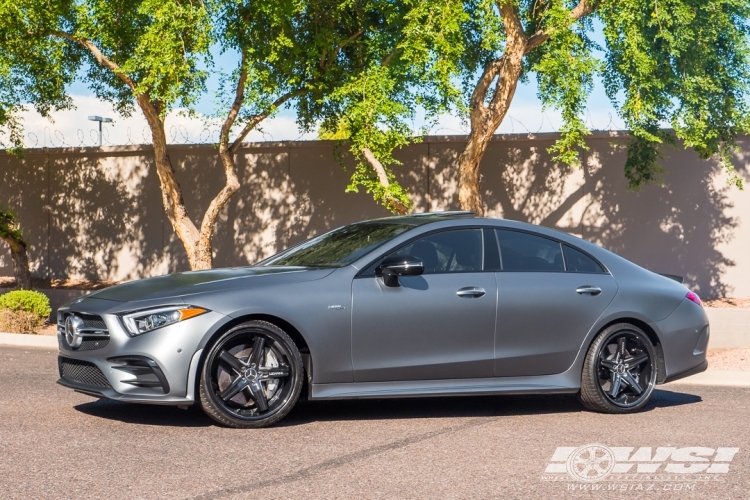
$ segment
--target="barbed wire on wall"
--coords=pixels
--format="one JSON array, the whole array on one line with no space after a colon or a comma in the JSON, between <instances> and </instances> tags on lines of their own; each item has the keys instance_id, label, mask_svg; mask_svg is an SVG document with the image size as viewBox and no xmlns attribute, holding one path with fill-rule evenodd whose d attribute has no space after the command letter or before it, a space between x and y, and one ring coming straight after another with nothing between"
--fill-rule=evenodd
<instances>
[{"instance_id":1,"label":"barbed wire on wall","mask_svg":"<svg viewBox=\"0 0 750 500\"><path fill-rule=\"evenodd\" d=\"M78 128L71 140L60 130L45 126L40 135L33 131L26 132L25 148L49 147L53 148L94 147L99 146L99 132L97 128L84 129ZM191 136L189 131L183 124L171 125L167 131L168 144L218 144L220 136L220 129L205 127L195 136ZM555 124L547 112L542 112L540 122L529 127L527 123L510 114L506 116L499 133L508 133L507 128L511 128L509 134L531 134L543 132L546 123L550 126L548 131L559 132L561 124ZM110 131L110 127L103 127L101 140L102 146L122 146L151 144L152 135L148 126L144 126L141 130L133 130L127 126L124 136L120 135L116 140ZM591 131L610 131L624 129L624 124L610 112L607 113L608 119L606 123L595 121L591 112L588 108L584 115L584 122ZM460 129L445 126L428 130L430 134L465 135L469 133L468 124L463 122ZM262 135L264 141L275 141L273 135L260 127L255 130ZM304 140L305 133L301 131L295 140Z\"/></svg>"}]
</instances>

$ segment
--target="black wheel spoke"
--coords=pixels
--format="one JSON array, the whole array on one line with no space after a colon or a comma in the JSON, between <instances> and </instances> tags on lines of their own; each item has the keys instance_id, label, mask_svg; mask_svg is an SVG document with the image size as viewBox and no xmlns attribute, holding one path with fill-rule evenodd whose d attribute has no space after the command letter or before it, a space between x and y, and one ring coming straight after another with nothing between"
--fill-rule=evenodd
<instances>
[{"instance_id":1,"label":"black wheel spoke","mask_svg":"<svg viewBox=\"0 0 750 500\"><path fill-rule=\"evenodd\" d=\"M255 338L250 358L248 362L249 366L259 367L263 357L262 355L264 350L265 344L265 338L259 335L255 337Z\"/></svg>"},{"instance_id":2,"label":"black wheel spoke","mask_svg":"<svg viewBox=\"0 0 750 500\"><path fill-rule=\"evenodd\" d=\"M257 382L251 383L249 387L252 397L255 402L259 412L264 412L268 410L268 405L265 393L261 384L258 380Z\"/></svg>"},{"instance_id":3,"label":"black wheel spoke","mask_svg":"<svg viewBox=\"0 0 750 500\"><path fill-rule=\"evenodd\" d=\"M649 359L648 355L646 353L642 353L625 360L626 365L631 368L638 366Z\"/></svg>"},{"instance_id":4,"label":"black wheel spoke","mask_svg":"<svg viewBox=\"0 0 750 500\"><path fill-rule=\"evenodd\" d=\"M620 374L614 374L612 378L612 385L611 389L609 393L611 397L616 398L618 395L620 391L622 378Z\"/></svg>"},{"instance_id":5,"label":"black wheel spoke","mask_svg":"<svg viewBox=\"0 0 750 500\"><path fill-rule=\"evenodd\" d=\"M229 365L237 374L241 374L245 368L245 365L236 357L223 349L219 355L219 359Z\"/></svg>"},{"instance_id":6,"label":"black wheel spoke","mask_svg":"<svg viewBox=\"0 0 750 500\"><path fill-rule=\"evenodd\" d=\"M636 394L639 395L643 392L643 390L635 379L630 372L626 371L622 377L624 382L631 387Z\"/></svg>"},{"instance_id":7,"label":"black wheel spoke","mask_svg":"<svg viewBox=\"0 0 750 500\"><path fill-rule=\"evenodd\" d=\"M277 367L262 367L258 370L261 375L264 379L279 378L285 378L290 376L290 371L288 366L281 366Z\"/></svg>"},{"instance_id":8,"label":"black wheel spoke","mask_svg":"<svg viewBox=\"0 0 750 500\"><path fill-rule=\"evenodd\" d=\"M618 343L617 354L615 360L618 361L624 359L626 354L627 354L626 347L626 340L625 336L623 336L618 339Z\"/></svg>"},{"instance_id":9,"label":"black wheel spoke","mask_svg":"<svg viewBox=\"0 0 750 500\"><path fill-rule=\"evenodd\" d=\"M602 366L610 370L614 370L616 366L617 363L615 361L606 359L602 359L600 362L601 366Z\"/></svg>"},{"instance_id":10,"label":"black wheel spoke","mask_svg":"<svg viewBox=\"0 0 750 500\"><path fill-rule=\"evenodd\" d=\"M218 394L218 395L222 400L227 401L234 397L236 395L245 387L245 383L242 378L238 376L232 382L229 386Z\"/></svg>"}]
</instances>

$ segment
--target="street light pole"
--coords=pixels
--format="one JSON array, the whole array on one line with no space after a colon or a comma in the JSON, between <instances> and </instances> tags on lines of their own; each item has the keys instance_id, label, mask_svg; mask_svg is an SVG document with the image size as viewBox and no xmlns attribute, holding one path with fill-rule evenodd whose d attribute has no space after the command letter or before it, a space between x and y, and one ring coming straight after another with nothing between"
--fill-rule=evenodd
<instances>
[{"instance_id":1,"label":"street light pole","mask_svg":"<svg viewBox=\"0 0 750 500\"><path fill-rule=\"evenodd\" d=\"M88 120L98 122L99 126L99 147L102 147L102 123L112 123L112 119L110 118L103 117L99 116L88 116Z\"/></svg>"}]
</instances>

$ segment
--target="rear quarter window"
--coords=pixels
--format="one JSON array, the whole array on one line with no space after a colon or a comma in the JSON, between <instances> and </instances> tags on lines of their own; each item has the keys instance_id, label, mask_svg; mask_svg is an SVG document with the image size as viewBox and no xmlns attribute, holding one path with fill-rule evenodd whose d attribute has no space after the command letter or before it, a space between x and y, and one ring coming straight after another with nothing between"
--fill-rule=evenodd
<instances>
[{"instance_id":1,"label":"rear quarter window","mask_svg":"<svg viewBox=\"0 0 750 500\"><path fill-rule=\"evenodd\" d=\"M595 274L602 274L606 272L600 264L584 253L567 245L563 245L563 249L565 258L567 271L571 272Z\"/></svg>"},{"instance_id":2,"label":"rear quarter window","mask_svg":"<svg viewBox=\"0 0 750 500\"><path fill-rule=\"evenodd\" d=\"M497 234L503 271L542 272L564 272L565 270L561 246L559 242L540 236L518 231L506 230L497 230Z\"/></svg>"}]
</instances>

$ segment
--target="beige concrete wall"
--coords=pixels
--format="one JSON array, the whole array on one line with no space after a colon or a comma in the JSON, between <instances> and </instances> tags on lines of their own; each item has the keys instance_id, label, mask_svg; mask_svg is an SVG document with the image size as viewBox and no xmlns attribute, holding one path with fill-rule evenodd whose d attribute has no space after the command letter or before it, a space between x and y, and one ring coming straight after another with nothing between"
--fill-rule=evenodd
<instances>
[{"instance_id":1,"label":"beige concrete wall","mask_svg":"<svg viewBox=\"0 0 750 500\"><path fill-rule=\"evenodd\" d=\"M714 160L703 161L690 151L665 148L663 164L668 172L663 186L652 185L637 193L627 191L623 173L625 136L614 133L597 133L592 137L581 168L570 168L551 162L546 149L554 142L555 134L499 136L492 141L482 163L482 184L489 215L533 222L564 230L592 240L654 271L684 275L700 295L750 297L750 196L726 185L726 177ZM188 269L185 254L164 214L150 148L135 147L29 150L22 161L0 152L0 202L17 211L29 243L33 275L56 278L128 279ZM349 175L337 164L333 142L247 143L237 155L242 188L222 214L215 238L216 266L236 266L249 264L310 236L353 221L389 215L365 193L344 194ZM461 137L431 137L398 153L403 164L396 173L413 194L417 211L458 209L455 159L463 146ZM211 145L175 146L169 148L192 218L197 221L223 182L215 150ZM750 138L742 138L737 159L743 178L749 179ZM8 250L0 247L0 275L12 275Z\"/></svg>"}]
</instances>

